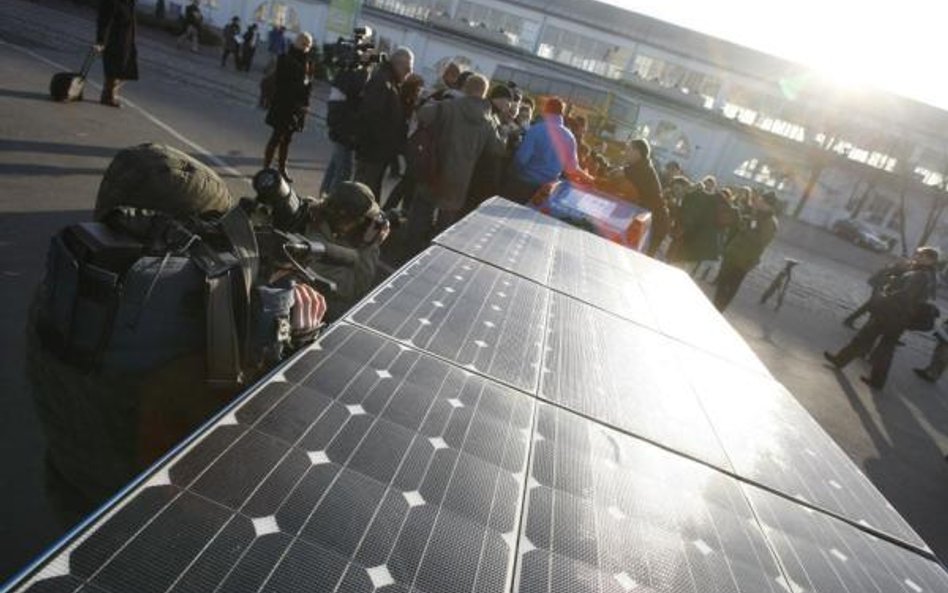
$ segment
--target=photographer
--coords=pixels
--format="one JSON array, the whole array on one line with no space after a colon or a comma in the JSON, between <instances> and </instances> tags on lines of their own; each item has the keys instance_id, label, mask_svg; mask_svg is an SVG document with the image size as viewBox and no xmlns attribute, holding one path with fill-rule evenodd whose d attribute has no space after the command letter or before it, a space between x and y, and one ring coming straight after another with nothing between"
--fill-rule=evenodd
<instances>
[{"instance_id":1,"label":"photographer","mask_svg":"<svg viewBox=\"0 0 948 593\"><path fill-rule=\"evenodd\" d=\"M375 286L380 254L380 246L390 233L390 225L375 200L370 189L362 183L345 181L338 184L326 199L313 203L309 209L305 235L311 240L322 242L338 249L351 250L355 257L355 265L347 266L324 262L318 262L311 265L313 271L336 283L336 292L327 295L327 320L332 321L340 317Z\"/></svg>"},{"instance_id":2,"label":"photographer","mask_svg":"<svg viewBox=\"0 0 948 593\"><path fill-rule=\"evenodd\" d=\"M269 168L276 152L278 161L278 170L287 182L292 183L287 171L288 149L294 133L303 130L311 91L312 65L308 57L313 41L311 34L303 32L296 37L292 48L278 59L275 80L275 88L271 104L266 117L266 123L274 129L265 149L264 168Z\"/></svg>"},{"instance_id":3,"label":"photographer","mask_svg":"<svg viewBox=\"0 0 948 593\"><path fill-rule=\"evenodd\" d=\"M361 100L361 95L370 74L368 66L344 64L334 78L327 103L327 122L329 138L333 145L333 151L320 188L320 195L326 195L332 192L340 182L351 180L353 175L357 129L357 117Z\"/></svg>"},{"instance_id":4,"label":"photographer","mask_svg":"<svg viewBox=\"0 0 948 593\"><path fill-rule=\"evenodd\" d=\"M398 48L392 55L390 60L379 67L366 84L357 119L356 180L368 186L377 200L380 194L383 176L386 169L403 147L407 134L407 122L400 94L401 84L412 71L414 56L408 48Z\"/></svg>"}]
</instances>

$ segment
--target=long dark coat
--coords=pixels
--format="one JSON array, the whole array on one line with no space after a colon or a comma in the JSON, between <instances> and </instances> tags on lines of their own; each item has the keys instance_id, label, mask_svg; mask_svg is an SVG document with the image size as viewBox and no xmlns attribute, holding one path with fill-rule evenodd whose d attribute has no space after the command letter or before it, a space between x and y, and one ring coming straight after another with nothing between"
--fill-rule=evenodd
<instances>
[{"instance_id":1,"label":"long dark coat","mask_svg":"<svg viewBox=\"0 0 948 593\"><path fill-rule=\"evenodd\" d=\"M679 222L681 234L679 244L676 248L676 260L690 262L707 261L714 260L719 257L721 248L716 218L717 208L717 198L712 194L705 192L699 187L684 196L679 212Z\"/></svg>"},{"instance_id":2,"label":"long dark coat","mask_svg":"<svg viewBox=\"0 0 948 593\"><path fill-rule=\"evenodd\" d=\"M403 103L400 94L400 86L391 63L386 63L379 66L365 86L357 118L357 159L377 163L389 163L404 148L407 132L407 122Z\"/></svg>"},{"instance_id":3,"label":"long dark coat","mask_svg":"<svg viewBox=\"0 0 948 593\"><path fill-rule=\"evenodd\" d=\"M294 46L278 58L276 70L274 78L275 84L271 105L266 117L266 123L276 130L293 132L302 130L304 125L306 110L309 104L311 89L309 73L310 66L307 55Z\"/></svg>"},{"instance_id":4,"label":"long dark coat","mask_svg":"<svg viewBox=\"0 0 948 593\"><path fill-rule=\"evenodd\" d=\"M139 79L137 61L137 51L135 43L135 0L100 0L97 22L97 43L105 46L102 56L105 77L123 80L135 80Z\"/></svg>"}]
</instances>

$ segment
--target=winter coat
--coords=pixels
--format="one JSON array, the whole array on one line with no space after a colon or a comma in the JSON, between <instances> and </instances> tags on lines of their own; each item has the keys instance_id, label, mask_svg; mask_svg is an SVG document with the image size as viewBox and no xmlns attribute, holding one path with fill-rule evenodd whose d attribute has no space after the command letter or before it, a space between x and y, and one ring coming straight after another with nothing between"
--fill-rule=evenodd
<instances>
[{"instance_id":1,"label":"winter coat","mask_svg":"<svg viewBox=\"0 0 948 593\"><path fill-rule=\"evenodd\" d=\"M737 268L744 270L750 270L758 264L763 253L775 237L778 227L777 219L770 213L758 212L751 221L741 224L731 240L727 244L724 250L724 261Z\"/></svg>"},{"instance_id":2,"label":"winter coat","mask_svg":"<svg viewBox=\"0 0 948 593\"><path fill-rule=\"evenodd\" d=\"M653 226L660 231L661 237L666 234L669 224L669 212L662 193L662 188L656 171L648 159L641 159L636 163L627 165L624 169L625 177L636 187L637 198L632 201L649 210L653 218Z\"/></svg>"},{"instance_id":3,"label":"winter coat","mask_svg":"<svg viewBox=\"0 0 948 593\"><path fill-rule=\"evenodd\" d=\"M676 250L676 260L695 262L700 261L716 260L720 254L719 230L717 226L717 197L699 188L692 191L684 196L679 212L679 218L680 244Z\"/></svg>"},{"instance_id":4,"label":"winter coat","mask_svg":"<svg viewBox=\"0 0 948 593\"><path fill-rule=\"evenodd\" d=\"M463 97L422 106L417 113L419 124L432 127L437 133L438 179L434 187L426 187L427 192L437 208L448 211L459 211L464 206L475 166L482 155L503 156L506 147L499 134L496 119L492 116L490 101L473 97Z\"/></svg>"},{"instance_id":5,"label":"winter coat","mask_svg":"<svg viewBox=\"0 0 948 593\"><path fill-rule=\"evenodd\" d=\"M105 77L123 80L138 80L137 51L135 40L135 0L100 0L97 21L96 43L104 46L102 57Z\"/></svg>"},{"instance_id":6,"label":"winter coat","mask_svg":"<svg viewBox=\"0 0 948 593\"><path fill-rule=\"evenodd\" d=\"M266 117L266 123L276 130L301 131L304 125L306 110L309 104L311 84L308 74L309 66L307 55L295 47L291 47L287 52L278 58L275 76L275 87L270 108Z\"/></svg>"},{"instance_id":7,"label":"winter coat","mask_svg":"<svg viewBox=\"0 0 948 593\"><path fill-rule=\"evenodd\" d=\"M403 149L407 134L407 123L400 94L400 84L397 80L393 67L389 62L380 66L365 85L357 119L357 159L378 163L390 163Z\"/></svg>"},{"instance_id":8,"label":"winter coat","mask_svg":"<svg viewBox=\"0 0 948 593\"><path fill-rule=\"evenodd\" d=\"M237 38L241 33L240 25L231 22L224 27L222 31L223 42L225 50L231 51L235 51L239 48L240 44L237 40Z\"/></svg>"},{"instance_id":9,"label":"winter coat","mask_svg":"<svg viewBox=\"0 0 948 593\"><path fill-rule=\"evenodd\" d=\"M367 82L368 72L364 69L340 71L334 78L327 107L327 124L330 140L341 144L351 149L355 148L359 132L358 117L362 92Z\"/></svg>"},{"instance_id":10,"label":"winter coat","mask_svg":"<svg viewBox=\"0 0 948 593\"><path fill-rule=\"evenodd\" d=\"M487 199L500 193L504 176L510 164L515 148L512 144L511 139L512 133L510 129L506 130L500 122L500 114L496 108L492 108L492 114L500 134L505 143L505 150L500 155L485 151L481 156L476 164L471 180L465 212L469 212L476 208Z\"/></svg>"},{"instance_id":11,"label":"winter coat","mask_svg":"<svg viewBox=\"0 0 948 593\"><path fill-rule=\"evenodd\" d=\"M309 227L306 234L309 239L335 246L354 250L357 255L353 265L342 265L318 261L310 264L310 268L318 274L336 283L336 291L324 295L327 303L326 322L336 321L372 290L376 286L380 255L380 247L378 243L354 247L335 238L328 225L323 223Z\"/></svg>"},{"instance_id":12,"label":"winter coat","mask_svg":"<svg viewBox=\"0 0 948 593\"><path fill-rule=\"evenodd\" d=\"M185 10L184 22L186 27L194 27L199 30L203 23L203 16L199 7L191 3Z\"/></svg>"},{"instance_id":13,"label":"winter coat","mask_svg":"<svg viewBox=\"0 0 948 593\"><path fill-rule=\"evenodd\" d=\"M932 296L932 284L934 277L932 269L918 266L914 266L907 271L892 278L872 305L871 313L873 317L878 317L886 327L893 331L897 329L904 330L908 325L919 306L926 302Z\"/></svg>"}]
</instances>

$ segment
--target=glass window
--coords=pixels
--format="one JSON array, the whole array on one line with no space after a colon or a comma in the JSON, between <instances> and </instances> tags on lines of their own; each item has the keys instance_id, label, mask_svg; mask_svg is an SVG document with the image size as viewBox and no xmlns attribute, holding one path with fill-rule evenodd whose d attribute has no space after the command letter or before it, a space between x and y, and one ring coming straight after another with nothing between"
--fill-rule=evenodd
<instances>
[{"instance_id":1,"label":"glass window","mask_svg":"<svg viewBox=\"0 0 948 593\"><path fill-rule=\"evenodd\" d=\"M751 178L758 167L759 161L755 158L743 161L736 170L735 168L734 174L743 178Z\"/></svg>"}]
</instances>

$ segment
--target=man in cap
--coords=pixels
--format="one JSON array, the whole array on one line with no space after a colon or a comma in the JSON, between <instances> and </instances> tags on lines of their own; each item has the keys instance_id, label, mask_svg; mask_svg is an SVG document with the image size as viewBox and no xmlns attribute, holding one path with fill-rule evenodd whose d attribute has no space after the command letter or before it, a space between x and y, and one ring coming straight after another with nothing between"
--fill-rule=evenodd
<instances>
[{"instance_id":1,"label":"man in cap","mask_svg":"<svg viewBox=\"0 0 948 593\"><path fill-rule=\"evenodd\" d=\"M326 295L327 309L326 320L331 321L339 318L375 286L380 254L380 246L390 232L389 224L368 186L357 182L345 181L339 183L325 200L320 201L310 210L311 215L306 234L308 238L331 244L338 248L351 250L355 264L348 266L319 262L310 265L313 271L336 283L337 289L334 293Z\"/></svg>"},{"instance_id":2,"label":"man in cap","mask_svg":"<svg viewBox=\"0 0 948 593\"><path fill-rule=\"evenodd\" d=\"M724 311L737 293L745 277L759 262L763 253L776 235L778 224L775 216L776 196L772 191L761 195L754 194L752 201L752 210L750 219L741 224L739 229L725 247L722 264L717 280L717 285L714 297L714 305L720 311Z\"/></svg>"}]
</instances>

